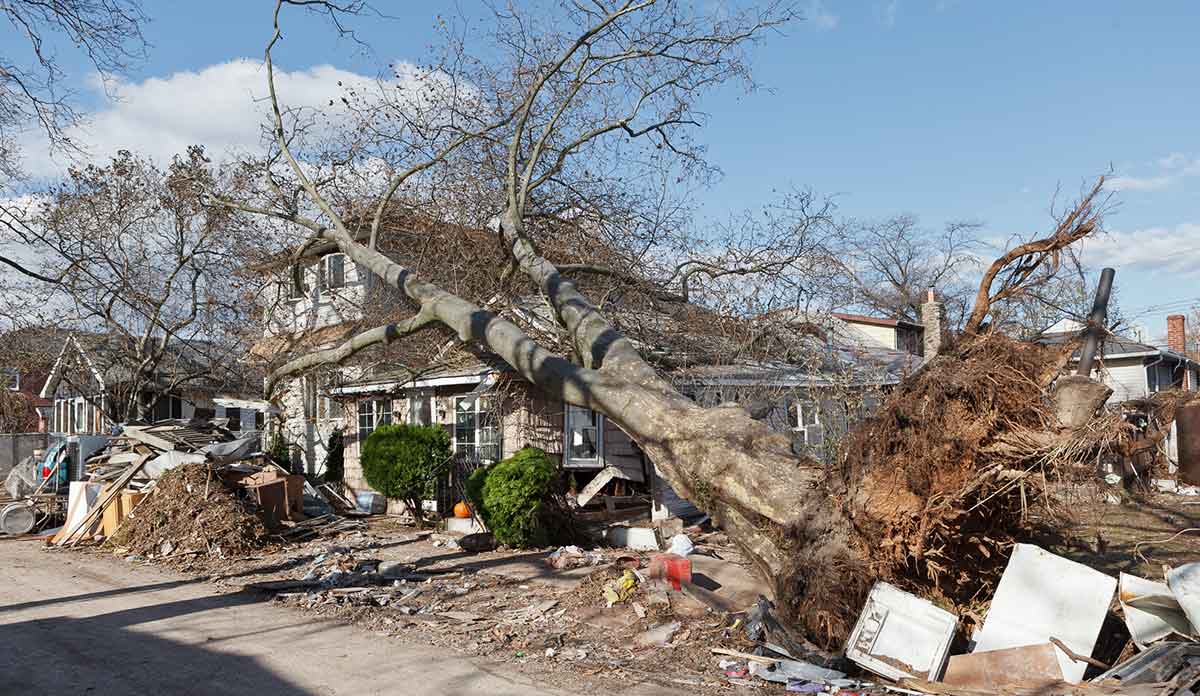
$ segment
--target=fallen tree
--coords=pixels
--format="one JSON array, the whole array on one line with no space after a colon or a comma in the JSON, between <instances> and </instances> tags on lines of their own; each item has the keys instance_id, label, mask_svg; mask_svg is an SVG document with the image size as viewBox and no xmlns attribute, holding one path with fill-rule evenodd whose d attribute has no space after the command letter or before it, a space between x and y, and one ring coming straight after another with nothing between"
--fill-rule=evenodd
<instances>
[{"instance_id":1,"label":"fallen tree","mask_svg":"<svg viewBox=\"0 0 1200 696\"><path fill-rule=\"evenodd\" d=\"M340 346L294 359L271 372L268 393L287 378L431 327L446 327L464 343L498 356L525 379L556 398L601 412L631 436L676 491L710 513L746 553L795 623L827 646L843 639L865 589L875 575L894 575L916 549L927 571L937 556L924 528L953 522L937 505L960 509L965 487L990 464L979 454L1006 434L1010 422L1033 429L1038 411L1015 417L1001 409L1027 409L1046 372L1044 360L987 335L982 320L972 322L973 334L894 394L884 415L870 426L880 438L903 434L899 450L861 441L839 474L792 452L790 440L735 405L704 409L675 389L543 250L544 218L584 211L616 194L610 179L637 168L635 154L663 155L698 167L700 150L686 136L701 121L693 100L703 90L745 73L743 45L792 17L787 7L712 17L692 14L673 3L628 0L611 7L565 3L542 19L498 13L498 45L512 49L511 62L470 73L450 70L469 63L457 52L424 77L421 104L391 104L408 113L381 150L367 152L359 138L332 162L328 176L298 150L306 122L282 105L275 90L272 50L282 37L280 11L293 3L338 16L333 3L280 1L275 9L275 31L265 53L275 149L257 170L265 182L262 200L219 200L222 205L284 221L307 231L296 258L312 245L330 243L403 295L415 311L408 318L359 333ZM398 263L376 248L383 215L401 188L435 206L466 180L481 197L493 232L510 265L498 272L523 274L546 300L569 339L568 351L554 353L504 316L426 279L418 270ZM1099 229L1098 186L1063 219L1053 235L1012 251L986 275L972 317L987 316L991 304L1017 295L1071 244ZM339 167L370 156L390 157L377 205L364 214L339 199ZM723 270L704 264L679 264L672 279L693 297L702 278L749 275L772 264L743 258ZM974 427L960 438L945 428L957 405L993 408L985 419L962 414ZM1006 372L998 387L988 389L989 377L967 380L978 365ZM412 111L439 114L423 128L412 128ZM355 134L380 136L382 125L373 119ZM870 540L882 529L893 546L880 551ZM915 452L925 470L895 464ZM935 418L910 409L922 402L941 411ZM643 141L649 148L630 153L628 143ZM921 442L945 456L917 452ZM906 504L891 502L903 490Z\"/></svg>"}]
</instances>

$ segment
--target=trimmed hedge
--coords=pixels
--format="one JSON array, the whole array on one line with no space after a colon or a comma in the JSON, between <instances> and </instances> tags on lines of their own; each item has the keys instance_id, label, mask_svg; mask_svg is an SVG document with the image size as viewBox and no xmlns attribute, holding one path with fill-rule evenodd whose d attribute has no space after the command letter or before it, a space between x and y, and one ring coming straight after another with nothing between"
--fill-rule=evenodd
<instances>
[{"instance_id":1,"label":"trimmed hedge","mask_svg":"<svg viewBox=\"0 0 1200 696\"><path fill-rule=\"evenodd\" d=\"M468 496L496 540L511 547L545 546L551 534L543 520L547 498L551 493L559 472L543 450L527 446L509 458L488 467L479 469L472 473L467 482Z\"/></svg>"},{"instance_id":2,"label":"trimmed hedge","mask_svg":"<svg viewBox=\"0 0 1200 696\"><path fill-rule=\"evenodd\" d=\"M433 496L435 480L447 471L451 455L449 434L442 428L399 424L380 426L373 431L362 446L361 461L364 477L371 487L385 496L403 500L418 525L423 525L424 519L420 502Z\"/></svg>"}]
</instances>

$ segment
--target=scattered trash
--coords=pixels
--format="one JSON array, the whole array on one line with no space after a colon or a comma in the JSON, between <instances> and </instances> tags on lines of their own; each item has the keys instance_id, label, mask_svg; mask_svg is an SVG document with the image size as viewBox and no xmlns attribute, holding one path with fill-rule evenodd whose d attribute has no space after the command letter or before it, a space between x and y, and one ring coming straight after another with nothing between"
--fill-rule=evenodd
<instances>
[{"instance_id":1,"label":"scattered trash","mask_svg":"<svg viewBox=\"0 0 1200 696\"><path fill-rule=\"evenodd\" d=\"M655 646L662 647L670 643L672 638L681 627L681 623L677 621L657 625L649 629L638 635L635 639L635 643L640 646L647 647Z\"/></svg>"},{"instance_id":2,"label":"scattered trash","mask_svg":"<svg viewBox=\"0 0 1200 696\"><path fill-rule=\"evenodd\" d=\"M1098 684L1117 683L1123 686L1142 684L1160 684L1169 681L1185 667L1200 664L1200 644L1193 642L1189 643L1177 642L1163 642L1154 645L1098 676L1092 682ZM1200 679L1200 673L1192 678ZM1174 692L1182 695L1182 690Z\"/></svg>"},{"instance_id":3,"label":"scattered trash","mask_svg":"<svg viewBox=\"0 0 1200 696\"><path fill-rule=\"evenodd\" d=\"M355 498L356 505L359 511L372 515L383 514L387 512L387 500L382 494L372 491L359 491Z\"/></svg>"},{"instance_id":4,"label":"scattered trash","mask_svg":"<svg viewBox=\"0 0 1200 696\"><path fill-rule=\"evenodd\" d=\"M608 607L624 602L630 598L638 586L638 578L631 569L625 569L621 577L606 584L603 589L603 594Z\"/></svg>"},{"instance_id":5,"label":"scattered trash","mask_svg":"<svg viewBox=\"0 0 1200 696\"><path fill-rule=\"evenodd\" d=\"M1192 635L1200 631L1200 562L1194 562L1174 568L1167 572L1166 579L1169 588L1193 627Z\"/></svg>"},{"instance_id":6,"label":"scattered trash","mask_svg":"<svg viewBox=\"0 0 1200 696\"><path fill-rule=\"evenodd\" d=\"M1119 591L1118 595L1126 625L1129 629L1132 639L1139 650L1145 650L1147 646L1175 634L1181 637L1195 637L1195 632L1179 602L1166 583L1155 582L1121 572L1119 576Z\"/></svg>"},{"instance_id":7,"label":"scattered trash","mask_svg":"<svg viewBox=\"0 0 1200 696\"><path fill-rule=\"evenodd\" d=\"M477 553L485 552L493 550L498 546L493 534L486 532L465 535L458 540L459 547L468 552Z\"/></svg>"},{"instance_id":8,"label":"scattered trash","mask_svg":"<svg viewBox=\"0 0 1200 696\"><path fill-rule=\"evenodd\" d=\"M572 545L561 547L554 551L545 559L545 563L549 566L556 569L566 569L599 565L604 559L602 554L595 552L585 552L577 546Z\"/></svg>"},{"instance_id":9,"label":"scattered trash","mask_svg":"<svg viewBox=\"0 0 1200 696\"><path fill-rule=\"evenodd\" d=\"M660 548L656 530L652 528L642 527L612 526L605 530L605 541L613 546L628 548L634 550L647 550L658 551Z\"/></svg>"},{"instance_id":10,"label":"scattered trash","mask_svg":"<svg viewBox=\"0 0 1200 696\"><path fill-rule=\"evenodd\" d=\"M1082 657L1091 655L1117 585L1116 579L1081 564L1056 555L1030 544L1016 544L1008 564L998 584L985 620L976 638L975 653L1046 643L1055 638ZM1072 659L1059 648L1058 659L1063 679L1071 683L1080 683L1088 666L1086 662Z\"/></svg>"},{"instance_id":11,"label":"scattered trash","mask_svg":"<svg viewBox=\"0 0 1200 696\"><path fill-rule=\"evenodd\" d=\"M1056 648L1048 642L1042 644L970 653L970 654L950 656L942 681L948 685L991 692L999 692L1009 688L1047 689L1050 685L1063 681Z\"/></svg>"},{"instance_id":12,"label":"scattered trash","mask_svg":"<svg viewBox=\"0 0 1200 696\"><path fill-rule=\"evenodd\" d=\"M874 673L898 681L907 677L937 681L945 668L957 622L954 615L922 599L884 582L877 582L869 593L866 603L849 637L845 651L846 657Z\"/></svg>"},{"instance_id":13,"label":"scattered trash","mask_svg":"<svg viewBox=\"0 0 1200 696\"><path fill-rule=\"evenodd\" d=\"M647 577L653 580L666 581L675 591L682 591L682 583L692 583L691 562L687 558L671 553L666 554L657 554L651 558L647 570Z\"/></svg>"},{"instance_id":14,"label":"scattered trash","mask_svg":"<svg viewBox=\"0 0 1200 696\"><path fill-rule=\"evenodd\" d=\"M694 550L694 545L690 538L685 534L680 533L675 535L671 538L667 553L671 554L684 558L690 555Z\"/></svg>"}]
</instances>

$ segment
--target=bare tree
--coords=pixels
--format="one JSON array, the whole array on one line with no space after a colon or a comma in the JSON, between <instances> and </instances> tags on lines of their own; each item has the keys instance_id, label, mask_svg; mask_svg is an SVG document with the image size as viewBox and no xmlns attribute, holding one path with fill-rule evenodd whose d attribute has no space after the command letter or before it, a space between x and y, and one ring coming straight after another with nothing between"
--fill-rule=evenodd
<instances>
[{"instance_id":1,"label":"bare tree","mask_svg":"<svg viewBox=\"0 0 1200 696\"><path fill-rule=\"evenodd\" d=\"M98 369L120 378L111 387L105 407L113 421L145 420L159 398L199 382L236 383L237 362L229 359L232 348L244 337L247 300L231 270L236 266L234 251L240 235L239 216L225 209L207 207L200 196L227 185L199 148L193 148L164 171L129 152L121 152L107 165L73 169L67 182L49 192L33 211L21 216L32 221L24 230L41 257L38 272L55 280L52 284L31 283L26 289L26 320L33 325L52 323L96 353L91 356Z\"/></svg>"},{"instance_id":2,"label":"bare tree","mask_svg":"<svg viewBox=\"0 0 1200 696\"><path fill-rule=\"evenodd\" d=\"M879 221L849 221L845 226L847 253L838 259L851 283L856 303L875 313L920 323L920 307L929 289L935 289L946 306L950 327L962 326L973 294L972 279L978 264L979 243L974 236L980 226L976 223L950 222L939 232L922 228L915 215L901 215Z\"/></svg>"},{"instance_id":3,"label":"bare tree","mask_svg":"<svg viewBox=\"0 0 1200 696\"><path fill-rule=\"evenodd\" d=\"M297 252L329 242L405 296L411 315L365 331L334 348L305 355L278 367L267 380L270 393L281 381L413 333L442 327L464 343L497 355L518 374L552 396L603 413L637 441L672 487L710 513L730 533L786 605L804 593L799 571L818 567L834 575L856 566L848 520L823 487L828 473L819 463L793 455L790 440L737 406L702 407L679 392L579 286L555 261L556 251L587 241L548 219L611 209L652 172L677 171L702 175L708 170L694 136L704 119L696 101L709 89L728 82L748 83L746 48L793 16L789 7L773 5L712 16L667 0L625 0L614 4L565 2L548 8L497 10L493 60L468 56L462 38L450 37L448 54L416 78L420 100L384 82L374 108L359 107L357 126L331 140L316 139L315 116L286 109L275 90L272 51L282 39L283 8L296 4L338 16L333 3L279 1L276 7L274 32L265 53L275 148L258 169L263 181L259 199L214 198L215 203L292 223L308 236ZM377 247L386 214L397 200L421 201L428 214L458 221L489 221L490 238L505 260L495 271L514 282L518 274L544 298L566 337L565 350L556 351L504 315L430 280L422 270L396 262ZM706 266L670 258L677 293L696 296L695 279L737 278L739 273L688 271ZM743 249L728 267L749 269L760 261ZM359 205L350 188L378 193L375 205ZM607 267L599 275L621 275L622 268Z\"/></svg>"},{"instance_id":4,"label":"bare tree","mask_svg":"<svg viewBox=\"0 0 1200 696\"><path fill-rule=\"evenodd\" d=\"M52 150L73 157L82 152L81 144L71 138L69 130L83 119L74 102L74 92L67 83L55 43L66 40L84 53L105 81L143 59L146 45L141 29L146 20L137 0L56 0L52 2L29 0L0 0L0 13L20 40L6 44L0 56L0 192L6 193L11 181L21 176L19 137L40 130ZM0 264L41 282L53 282L53 278L33 270L30 261L12 253L11 249L29 244L23 225L5 212L0 212L0 240L5 250L0 256ZM30 59L18 58L22 48L26 49Z\"/></svg>"}]
</instances>

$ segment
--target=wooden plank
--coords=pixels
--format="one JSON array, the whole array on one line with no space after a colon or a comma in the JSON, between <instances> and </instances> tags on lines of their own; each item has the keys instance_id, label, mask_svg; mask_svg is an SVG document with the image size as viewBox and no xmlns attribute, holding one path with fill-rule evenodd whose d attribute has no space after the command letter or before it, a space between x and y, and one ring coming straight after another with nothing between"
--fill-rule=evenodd
<instances>
[{"instance_id":1,"label":"wooden plank","mask_svg":"<svg viewBox=\"0 0 1200 696\"><path fill-rule=\"evenodd\" d=\"M124 430L125 435L142 443L162 451L171 451L176 449L175 443L146 431L144 426L126 426Z\"/></svg>"},{"instance_id":2,"label":"wooden plank","mask_svg":"<svg viewBox=\"0 0 1200 696\"><path fill-rule=\"evenodd\" d=\"M74 529L70 537L58 542L59 545L68 544L73 546L83 538L82 531L89 529L109 505L113 503L133 478L139 473L150 458L149 454L143 455L142 459L134 463L116 483L111 485L107 497L103 492L97 502L96 506L91 509L80 525Z\"/></svg>"}]
</instances>

